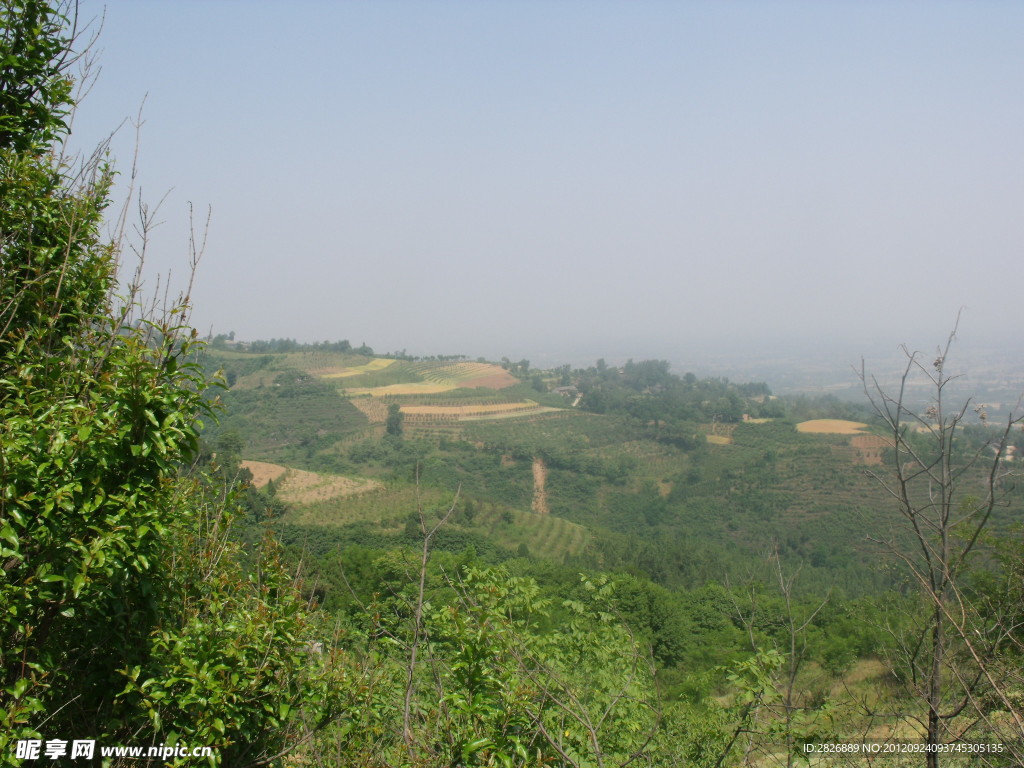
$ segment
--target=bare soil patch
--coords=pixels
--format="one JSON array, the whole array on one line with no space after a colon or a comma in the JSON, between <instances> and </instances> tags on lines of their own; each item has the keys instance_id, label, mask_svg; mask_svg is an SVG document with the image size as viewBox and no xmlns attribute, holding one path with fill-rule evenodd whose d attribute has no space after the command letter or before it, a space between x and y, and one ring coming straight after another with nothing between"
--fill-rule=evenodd
<instances>
[{"instance_id":1,"label":"bare soil patch","mask_svg":"<svg viewBox=\"0 0 1024 768\"><path fill-rule=\"evenodd\" d=\"M251 461L243 461L240 465L253 473L253 484L258 488L264 487L272 479L277 486L277 495L284 501L299 504L307 503L362 493L384 487L381 483L375 480L321 474L287 467L267 462Z\"/></svg>"},{"instance_id":2,"label":"bare soil patch","mask_svg":"<svg viewBox=\"0 0 1024 768\"><path fill-rule=\"evenodd\" d=\"M246 460L239 463L241 467L250 471L253 476L252 484L257 488L263 488L271 480L276 482L288 471L287 467L267 462L253 461Z\"/></svg>"},{"instance_id":3,"label":"bare soil patch","mask_svg":"<svg viewBox=\"0 0 1024 768\"><path fill-rule=\"evenodd\" d=\"M833 419L816 419L797 424L796 428L798 432L817 434L834 434L853 435L860 434L867 426L867 424L845 420Z\"/></svg>"},{"instance_id":4,"label":"bare soil patch","mask_svg":"<svg viewBox=\"0 0 1024 768\"><path fill-rule=\"evenodd\" d=\"M483 371L478 375L461 382L461 386L467 388L481 388L501 389L512 386L518 383L518 380L507 371L497 366L487 366L487 370Z\"/></svg>"},{"instance_id":5,"label":"bare soil patch","mask_svg":"<svg viewBox=\"0 0 1024 768\"><path fill-rule=\"evenodd\" d=\"M298 504L309 503L358 494L382 488L383 484L376 480L352 478L322 474L290 468L280 482L278 488L278 495L282 500Z\"/></svg>"}]
</instances>

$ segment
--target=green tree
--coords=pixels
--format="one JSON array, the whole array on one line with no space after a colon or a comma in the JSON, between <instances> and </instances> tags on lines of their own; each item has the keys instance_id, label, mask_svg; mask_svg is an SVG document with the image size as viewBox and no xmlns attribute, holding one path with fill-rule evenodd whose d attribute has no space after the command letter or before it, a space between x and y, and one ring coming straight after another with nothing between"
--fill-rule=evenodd
<instances>
[{"instance_id":1,"label":"green tree","mask_svg":"<svg viewBox=\"0 0 1024 768\"><path fill-rule=\"evenodd\" d=\"M404 416L398 403L391 403L388 407L388 412L386 422L386 433L395 437L401 437L405 428L403 426Z\"/></svg>"},{"instance_id":2,"label":"green tree","mask_svg":"<svg viewBox=\"0 0 1024 768\"><path fill-rule=\"evenodd\" d=\"M272 551L247 560L223 538L235 505L208 480L181 478L198 454L201 417L212 415L206 376L194 361L197 335L187 324L187 296L158 318L139 309L137 285L129 285L119 297L117 247L100 237L113 172L101 158L72 165L61 152L72 99L72 3L0 0L0 543L0 764L14 764L13 740L25 738L95 738L104 743L160 744L187 738L219 747L222 760L266 761L333 717L345 686L331 652L310 657L309 647L324 636ZM253 574L242 563L255 562Z\"/></svg>"}]
</instances>

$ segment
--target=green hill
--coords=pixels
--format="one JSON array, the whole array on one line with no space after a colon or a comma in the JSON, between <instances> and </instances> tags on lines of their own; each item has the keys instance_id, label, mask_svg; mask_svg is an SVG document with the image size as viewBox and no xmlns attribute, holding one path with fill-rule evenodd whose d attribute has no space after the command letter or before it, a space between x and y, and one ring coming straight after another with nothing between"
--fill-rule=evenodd
<instances>
[{"instance_id":1,"label":"green hill","mask_svg":"<svg viewBox=\"0 0 1024 768\"><path fill-rule=\"evenodd\" d=\"M866 454L855 447L851 434L809 433L795 429L807 411L771 397L765 386L675 376L660 362L629 363L622 368L522 372L482 362L399 359L305 349L277 353L209 349L204 362L210 369L222 369L234 384L221 396L228 411L207 439L235 444L242 457L330 475L371 478L381 485L374 493L291 502L282 522L308 527L374 526L383 535L396 535L416 508L416 495L440 507L458 492L461 508L450 524L509 552L600 568L634 568L664 586L694 586L749 574L771 549L816 575L807 582L822 590L835 583L851 594L873 593L889 582L873 565L878 552L863 532L887 529L887 494L867 473ZM403 415L402 436L385 434L388 406L397 406ZM858 416L838 404L832 418Z\"/></svg>"}]
</instances>

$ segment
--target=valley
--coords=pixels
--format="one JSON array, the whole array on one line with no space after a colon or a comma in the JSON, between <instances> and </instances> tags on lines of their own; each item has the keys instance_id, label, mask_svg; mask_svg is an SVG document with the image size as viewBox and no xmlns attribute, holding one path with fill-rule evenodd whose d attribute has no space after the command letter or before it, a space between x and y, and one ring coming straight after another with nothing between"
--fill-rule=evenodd
<instances>
[{"instance_id":1,"label":"valley","mask_svg":"<svg viewBox=\"0 0 1024 768\"><path fill-rule=\"evenodd\" d=\"M800 710L804 728L821 729L826 710L837 738L911 739L921 735L912 718L878 719L874 709L917 707L890 678L899 644L890 633L915 631L914 589L893 553L916 546L883 483L893 441L869 408L828 397L773 396L766 385L676 375L661 361L536 370L525 361L416 360L319 351L253 353L213 348L207 350L203 365L235 383L221 395L226 411L204 437L219 457L251 474L255 514L316 579L315 597L326 611L356 616L365 602L401 586L382 564L408 560L436 520L431 542L433 579L483 565L532 581L552 599L565 599L578 573L599 573L616 583L615 614L649 650L661 683L659 700L703 720L716 716L716 700L733 707L729 673L770 648L788 649L777 662L758 656L775 694L789 697L775 715L787 717ZM995 534L1014 531L1024 508L1024 495L1008 484L988 526ZM961 477L962 500L984 492L987 477L982 467ZM968 444L982 452L993 431L977 419L963 431ZM783 758L762 745L768 751L751 764L770 765Z\"/></svg>"}]
</instances>

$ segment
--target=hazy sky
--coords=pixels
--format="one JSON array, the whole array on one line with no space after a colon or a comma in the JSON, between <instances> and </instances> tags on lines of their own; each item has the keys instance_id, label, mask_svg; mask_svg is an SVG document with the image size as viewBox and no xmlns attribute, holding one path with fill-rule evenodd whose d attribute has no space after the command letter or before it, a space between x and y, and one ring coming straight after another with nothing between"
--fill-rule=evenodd
<instances>
[{"instance_id":1,"label":"hazy sky","mask_svg":"<svg viewBox=\"0 0 1024 768\"><path fill-rule=\"evenodd\" d=\"M140 155L142 188L150 202L168 194L150 264L156 270L185 269L187 202L212 207L212 225L195 295L195 325L248 338L347 339L383 350L515 357L625 355L676 358L686 350L719 343L764 354L796 345L864 347L941 339L961 305L965 338L991 340L1019 333L1024 214L1024 4L1013 2L676 2L448 1L390 2L82 0L84 18L106 11L100 78L77 119L77 141L90 145L146 101ZM127 170L133 134L124 128L114 144L118 165Z\"/></svg>"}]
</instances>

